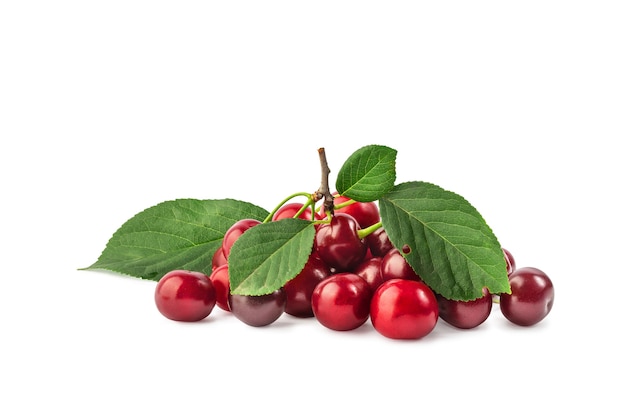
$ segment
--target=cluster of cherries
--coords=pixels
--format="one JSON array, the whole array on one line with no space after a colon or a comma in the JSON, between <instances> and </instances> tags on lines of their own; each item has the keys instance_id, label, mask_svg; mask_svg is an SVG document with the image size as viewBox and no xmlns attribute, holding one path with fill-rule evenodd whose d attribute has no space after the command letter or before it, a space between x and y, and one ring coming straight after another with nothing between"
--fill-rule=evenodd
<instances>
[{"instance_id":1,"label":"cluster of cherries","mask_svg":"<svg viewBox=\"0 0 626 417\"><path fill-rule=\"evenodd\" d=\"M358 328L370 319L373 326L380 334L393 339L419 339L430 333L440 318L454 327L468 329L476 327L485 321L491 313L493 302L499 302L502 313L512 323L523 326L531 326L544 319L551 310L554 299L554 289L551 280L543 271L533 267L517 268L512 254L503 248L511 290L510 294L491 294L485 289L482 297L471 301L463 301L446 299L433 291L408 264L400 248L394 247L382 226L362 239L357 232L381 221L378 206L372 202L355 202L341 207L349 199L336 195L334 204L339 205L329 222L320 222L316 227L313 250L303 270L281 288L267 295L257 296L231 294L228 273L228 258L231 246L245 231L262 222L254 219L242 219L231 226L213 257L212 271L209 276L200 272L180 270L172 271L162 277L156 286L155 299L157 308L167 318L179 321L199 321L208 316L216 305L250 326L261 327L273 323L284 313L300 318L315 317L319 323L332 330L345 331ZM299 203L287 203L273 214L272 221L296 216L308 220L322 220L325 216Z\"/></svg>"}]
</instances>

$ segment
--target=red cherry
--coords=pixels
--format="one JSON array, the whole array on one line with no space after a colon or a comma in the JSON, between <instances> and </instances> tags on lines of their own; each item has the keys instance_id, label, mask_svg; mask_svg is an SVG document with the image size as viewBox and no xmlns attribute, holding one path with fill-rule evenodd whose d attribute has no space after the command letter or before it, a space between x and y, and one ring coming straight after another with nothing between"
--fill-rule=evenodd
<instances>
[{"instance_id":1,"label":"red cherry","mask_svg":"<svg viewBox=\"0 0 626 417\"><path fill-rule=\"evenodd\" d=\"M380 284L381 284L385 281L381 272L382 258L378 257L372 257L365 260L360 264L354 268L352 272L358 275L366 281L369 285L372 291L376 290Z\"/></svg>"},{"instance_id":2,"label":"red cherry","mask_svg":"<svg viewBox=\"0 0 626 417\"><path fill-rule=\"evenodd\" d=\"M516 267L516 263L514 258L510 251L504 248L502 248L506 264L507 272L508 275L510 276L513 271L515 271Z\"/></svg>"},{"instance_id":3,"label":"red cherry","mask_svg":"<svg viewBox=\"0 0 626 417\"><path fill-rule=\"evenodd\" d=\"M415 272L402 254L397 248L393 248L382 258L381 267L381 272L384 280L386 281L392 279L406 279L418 281L422 281L420 276Z\"/></svg>"},{"instance_id":4,"label":"red cherry","mask_svg":"<svg viewBox=\"0 0 626 417\"><path fill-rule=\"evenodd\" d=\"M381 284L374 293L371 302L370 314L372 324L377 331L384 336L394 339L419 339L430 333L434 328L438 320L438 307L435 294L424 282L404 279L392 279Z\"/></svg>"},{"instance_id":5,"label":"red cherry","mask_svg":"<svg viewBox=\"0 0 626 417\"><path fill-rule=\"evenodd\" d=\"M335 210L335 213L345 213L354 217L362 229L363 229L379 222L380 220L380 215L378 207L374 202L355 202L344 207ZM335 195L333 204L338 205L350 200L350 198L343 196Z\"/></svg>"},{"instance_id":6,"label":"red cherry","mask_svg":"<svg viewBox=\"0 0 626 417\"><path fill-rule=\"evenodd\" d=\"M390 250L394 248L393 244L391 242L385 229L381 227L376 230L365 237L365 240L373 257L382 257L387 254Z\"/></svg>"},{"instance_id":7,"label":"red cherry","mask_svg":"<svg viewBox=\"0 0 626 417\"><path fill-rule=\"evenodd\" d=\"M272 217L272 221L275 221L286 218L294 218L298 212L302 209L303 204L294 202L295 203L289 203L282 206L274 213ZM298 217L299 218L307 220L311 220L311 208L307 207ZM322 219L322 216L316 212L315 217L316 220Z\"/></svg>"},{"instance_id":8,"label":"red cherry","mask_svg":"<svg viewBox=\"0 0 626 417\"><path fill-rule=\"evenodd\" d=\"M552 281L545 272L537 268L529 267L515 269L509 277L511 292L510 294L500 294L500 308L504 316L513 323L522 326L530 326L536 324L542 320L548 315L552 308L554 300L554 287Z\"/></svg>"},{"instance_id":9,"label":"red cherry","mask_svg":"<svg viewBox=\"0 0 626 417\"><path fill-rule=\"evenodd\" d=\"M474 300L468 301L453 300L445 298L438 294L436 295L439 308L439 317L452 326L463 329L470 329L478 326L484 322L490 315L492 308L492 296L485 287L483 290L483 296Z\"/></svg>"},{"instance_id":10,"label":"red cherry","mask_svg":"<svg viewBox=\"0 0 626 417\"><path fill-rule=\"evenodd\" d=\"M223 239L222 245L223 254L227 260L229 255L231 247L234 243L243 233L249 229L254 226L262 223L261 221L254 219L241 219L233 224L226 232Z\"/></svg>"},{"instance_id":11,"label":"red cherry","mask_svg":"<svg viewBox=\"0 0 626 417\"><path fill-rule=\"evenodd\" d=\"M356 329L365 323L369 317L369 306L371 295L371 290L368 283L357 275L349 272L345 272L332 275L325 279L317 285L312 295L311 303L315 318L323 325L331 330L344 331Z\"/></svg>"},{"instance_id":12,"label":"red cherry","mask_svg":"<svg viewBox=\"0 0 626 417\"><path fill-rule=\"evenodd\" d=\"M230 285L228 271L228 265L226 264L220 266L213 270L213 271L209 277L215 289L216 295L216 303L219 308L226 311L230 311L228 304L228 296L230 292Z\"/></svg>"},{"instance_id":13,"label":"red cherry","mask_svg":"<svg viewBox=\"0 0 626 417\"><path fill-rule=\"evenodd\" d=\"M217 249L214 253L214 254L212 258L212 270L214 270L220 266L227 264L227 260L225 256L223 251L222 246L221 246L217 248Z\"/></svg>"},{"instance_id":14,"label":"red cherry","mask_svg":"<svg viewBox=\"0 0 626 417\"><path fill-rule=\"evenodd\" d=\"M175 270L167 273L159 280L155 290L155 300L156 306L160 313L172 320L190 322L199 321L207 317L213 309L216 303L216 297L215 290L208 276L200 272L181 270Z\"/></svg>"},{"instance_id":15,"label":"red cherry","mask_svg":"<svg viewBox=\"0 0 626 417\"><path fill-rule=\"evenodd\" d=\"M321 224L317 230L315 235L314 246L315 250L323 261L331 268L335 268L338 272L349 271L357 265L365 258L367 251L367 247L363 240L358 235L359 225L353 217L344 213L335 213L329 224Z\"/></svg>"},{"instance_id":16,"label":"red cherry","mask_svg":"<svg viewBox=\"0 0 626 417\"><path fill-rule=\"evenodd\" d=\"M319 257L315 252L309 258L302 271L283 286L286 296L285 312L296 317L313 317L313 311L311 305L311 297L314 290L319 282L331 275L331 270Z\"/></svg>"}]
</instances>

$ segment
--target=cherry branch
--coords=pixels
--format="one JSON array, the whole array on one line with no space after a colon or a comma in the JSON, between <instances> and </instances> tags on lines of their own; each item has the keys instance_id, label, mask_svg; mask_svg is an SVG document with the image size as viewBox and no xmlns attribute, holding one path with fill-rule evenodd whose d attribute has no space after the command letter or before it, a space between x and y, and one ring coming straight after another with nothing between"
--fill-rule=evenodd
<instances>
[{"instance_id":1,"label":"cherry branch","mask_svg":"<svg viewBox=\"0 0 626 417\"><path fill-rule=\"evenodd\" d=\"M318 200L325 199L323 204L325 212L329 213L332 215L334 211L334 197L330 191L329 184L329 178L330 170L328 165L324 147L318 149L320 160L322 176L320 188L314 193L314 197L315 201L320 201Z\"/></svg>"}]
</instances>

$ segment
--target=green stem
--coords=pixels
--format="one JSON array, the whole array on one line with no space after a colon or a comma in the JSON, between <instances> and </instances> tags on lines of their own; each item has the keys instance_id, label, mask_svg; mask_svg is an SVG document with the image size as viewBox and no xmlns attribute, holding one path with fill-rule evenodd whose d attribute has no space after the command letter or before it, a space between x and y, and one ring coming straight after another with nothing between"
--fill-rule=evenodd
<instances>
[{"instance_id":1,"label":"green stem","mask_svg":"<svg viewBox=\"0 0 626 417\"><path fill-rule=\"evenodd\" d=\"M382 227L382 222L378 222L366 228L358 230L358 235L360 239L362 239L381 227Z\"/></svg>"},{"instance_id":2,"label":"green stem","mask_svg":"<svg viewBox=\"0 0 626 417\"><path fill-rule=\"evenodd\" d=\"M292 194L282 200L269 214L264 220L263 223L269 222L278 209L287 203L288 201L297 197L307 197L307 202L303 206L301 210L297 213L296 217L302 213L308 206L312 205L314 200L312 195L310 193L302 192L299 192Z\"/></svg>"}]
</instances>

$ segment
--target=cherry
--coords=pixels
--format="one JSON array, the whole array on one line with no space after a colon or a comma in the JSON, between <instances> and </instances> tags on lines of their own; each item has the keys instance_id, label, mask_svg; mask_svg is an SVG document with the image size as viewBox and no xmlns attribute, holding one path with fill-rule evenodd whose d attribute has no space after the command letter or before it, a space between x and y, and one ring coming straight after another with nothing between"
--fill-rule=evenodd
<instances>
[{"instance_id":1,"label":"cherry","mask_svg":"<svg viewBox=\"0 0 626 417\"><path fill-rule=\"evenodd\" d=\"M241 219L233 224L226 232L223 239L222 244L223 254L227 260L231 248L233 244L245 231L254 226L262 223L261 221L254 219Z\"/></svg>"},{"instance_id":2,"label":"cherry","mask_svg":"<svg viewBox=\"0 0 626 417\"><path fill-rule=\"evenodd\" d=\"M424 282L404 279L392 279L380 285L372 297L370 311L372 325L381 335L394 339L419 339L430 333L434 328L438 320L438 306L435 294Z\"/></svg>"},{"instance_id":3,"label":"cherry","mask_svg":"<svg viewBox=\"0 0 626 417\"><path fill-rule=\"evenodd\" d=\"M331 275L331 270L319 257L315 252L310 256L302 271L283 286L286 296L285 312L293 316L305 318L314 316L311 304L311 297L316 285L324 279Z\"/></svg>"},{"instance_id":4,"label":"cherry","mask_svg":"<svg viewBox=\"0 0 626 417\"><path fill-rule=\"evenodd\" d=\"M218 266L218 267L214 269L209 277L215 289L216 295L216 303L219 308L226 311L230 311L228 304L228 298L230 291L230 284L228 272L228 264Z\"/></svg>"},{"instance_id":5,"label":"cherry","mask_svg":"<svg viewBox=\"0 0 626 417\"><path fill-rule=\"evenodd\" d=\"M341 272L328 277L317 285L311 297L311 303L315 318L324 326L332 330L343 331L356 329L365 323L369 317L369 306L371 295L371 290L368 283L356 274L349 272Z\"/></svg>"},{"instance_id":6,"label":"cherry","mask_svg":"<svg viewBox=\"0 0 626 417\"><path fill-rule=\"evenodd\" d=\"M269 294L257 296L230 294L228 300L229 307L234 316L244 323L254 327L260 327L268 325L276 321L284 313L286 299L284 290L281 288Z\"/></svg>"},{"instance_id":7,"label":"cherry","mask_svg":"<svg viewBox=\"0 0 626 417\"><path fill-rule=\"evenodd\" d=\"M378 207L374 202L355 202L341 208L335 209L335 213L345 213L353 216L361 228L363 229L379 222L380 220L380 215ZM350 200L350 198L335 194L334 199L335 206Z\"/></svg>"},{"instance_id":8,"label":"cherry","mask_svg":"<svg viewBox=\"0 0 626 417\"><path fill-rule=\"evenodd\" d=\"M160 313L171 320L189 322L199 321L207 317L213 309L216 303L216 293L211 281L208 276L200 272L183 270L174 270L165 274L159 281L155 290L155 300L156 306Z\"/></svg>"},{"instance_id":9,"label":"cherry","mask_svg":"<svg viewBox=\"0 0 626 417\"><path fill-rule=\"evenodd\" d=\"M372 291L376 290L380 284L384 283L384 279L380 267L382 263L382 257L372 257L365 260L360 264L354 268L352 272L358 275L366 281L369 285Z\"/></svg>"},{"instance_id":10,"label":"cherry","mask_svg":"<svg viewBox=\"0 0 626 417\"><path fill-rule=\"evenodd\" d=\"M382 259L381 266L381 273L385 281L392 279L407 279L417 281L422 281L420 276L414 271L398 248L392 248Z\"/></svg>"},{"instance_id":11,"label":"cherry","mask_svg":"<svg viewBox=\"0 0 626 417\"><path fill-rule=\"evenodd\" d=\"M339 272L349 271L361 262L365 257L367 251L367 247L363 240L359 238L358 231L360 228L356 220L350 215L343 213L335 213L329 223L320 225L315 234L314 247L320 257L329 267L334 268Z\"/></svg>"},{"instance_id":12,"label":"cherry","mask_svg":"<svg viewBox=\"0 0 626 417\"><path fill-rule=\"evenodd\" d=\"M519 268L512 272L509 278L511 289L511 294L504 293L500 294L500 308L504 316L513 323L522 326L530 326L536 324L542 320L548 315L552 308L555 294L553 284L551 280L545 272L537 268L529 267Z\"/></svg>"},{"instance_id":13,"label":"cherry","mask_svg":"<svg viewBox=\"0 0 626 417\"><path fill-rule=\"evenodd\" d=\"M381 227L365 237L365 240L373 257L381 257L387 254L390 250L394 248L393 244L391 242L385 229Z\"/></svg>"},{"instance_id":14,"label":"cherry","mask_svg":"<svg viewBox=\"0 0 626 417\"><path fill-rule=\"evenodd\" d=\"M439 310L439 317L452 326L462 329L469 329L477 327L485 321L489 316L491 312L493 303L492 297L487 288L483 288L483 296L471 301L464 301L447 299L440 295L436 294Z\"/></svg>"},{"instance_id":15,"label":"cherry","mask_svg":"<svg viewBox=\"0 0 626 417\"><path fill-rule=\"evenodd\" d=\"M225 256L221 245L214 253L213 257L212 258L212 270L214 270L220 266L223 265L227 264L227 260Z\"/></svg>"},{"instance_id":16,"label":"cherry","mask_svg":"<svg viewBox=\"0 0 626 417\"><path fill-rule=\"evenodd\" d=\"M513 271L515 271L516 267L516 263L514 258L510 251L504 248L502 248L506 264L507 274L510 276Z\"/></svg>"},{"instance_id":17,"label":"cherry","mask_svg":"<svg viewBox=\"0 0 626 417\"><path fill-rule=\"evenodd\" d=\"M295 202L293 203L289 203L282 206L276 210L272 217L272 221L275 221L286 218L294 218L298 212L302 209L303 204ZM308 207L297 217L306 220L312 220L311 213L312 212L310 207ZM315 213L315 219L319 220L322 219L322 215L316 212Z\"/></svg>"}]
</instances>

